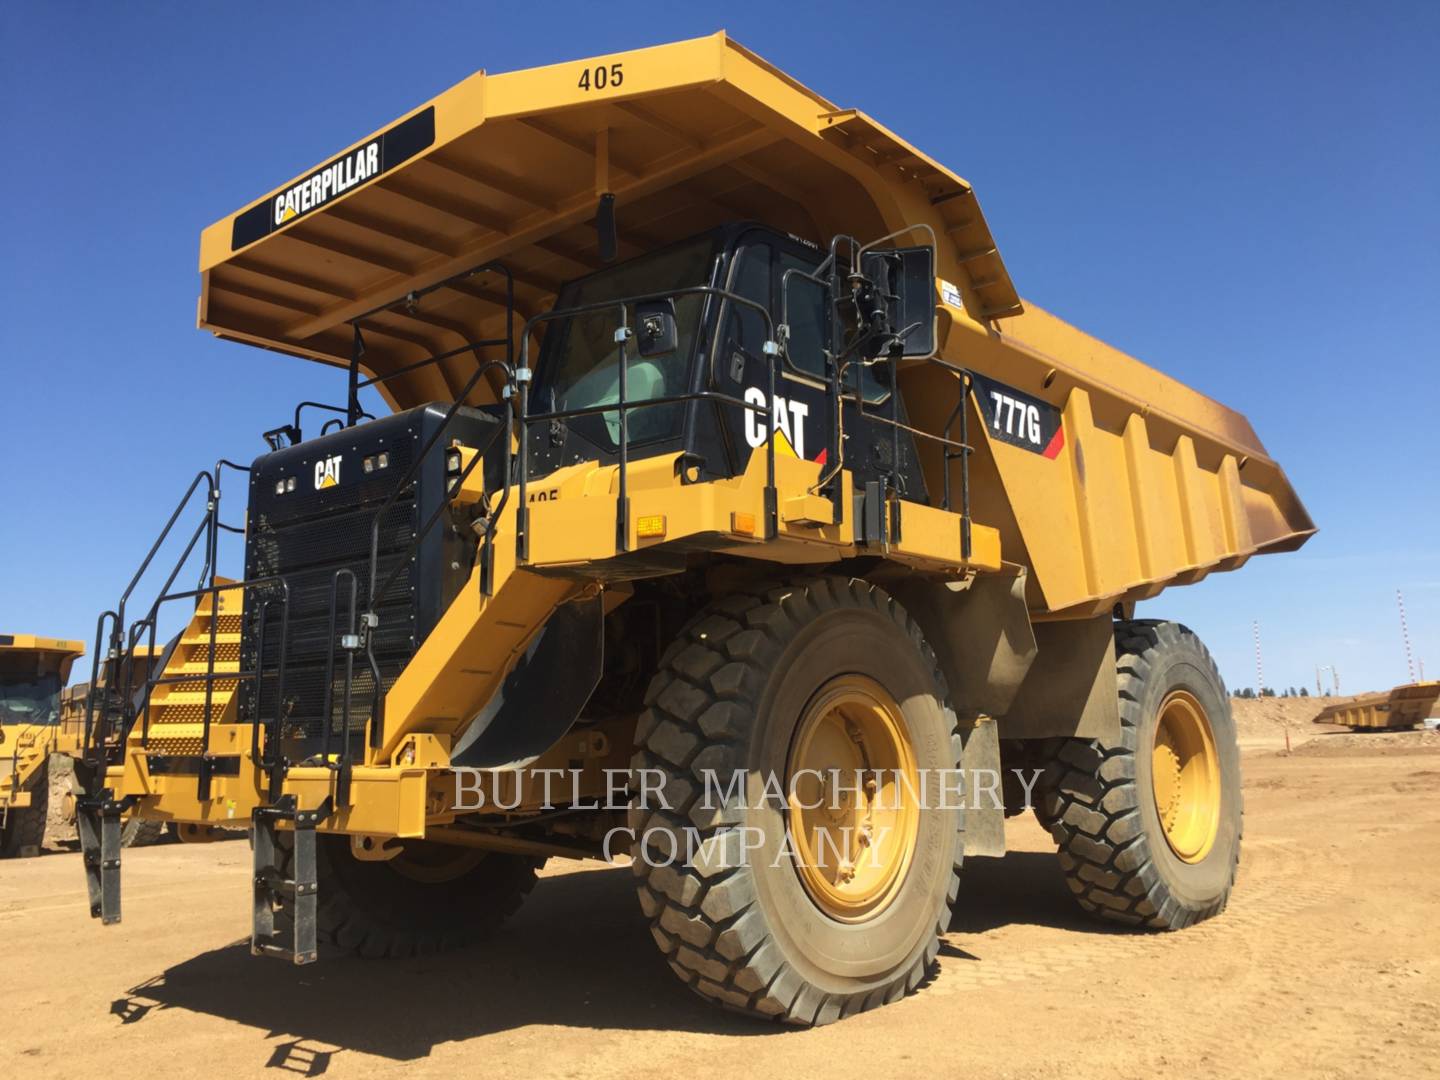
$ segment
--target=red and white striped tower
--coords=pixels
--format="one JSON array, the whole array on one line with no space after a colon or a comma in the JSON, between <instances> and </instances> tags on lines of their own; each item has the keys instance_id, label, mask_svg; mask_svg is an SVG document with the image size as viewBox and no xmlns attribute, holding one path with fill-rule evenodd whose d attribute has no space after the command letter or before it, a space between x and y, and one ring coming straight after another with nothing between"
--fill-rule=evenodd
<instances>
[{"instance_id":1,"label":"red and white striped tower","mask_svg":"<svg viewBox=\"0 0 1440 1080\"><path fill-rule=\"evenodd\" d=\"M1396 592L1400 618L1400 623L1406 658L1409 682L1413 683L1417 681L1411 644L1409 639L1402 593L1398 588Z\"/></svg>"},{"instance_id":2,"label":"red and white striped tower","mask_svg":"<svg viewBox=\"0 0 1440 1080\"><path fill-rule=\"evenodd\" d=\"M1252 621L1252 630L1254 642L1257 682L1257 695L1263 696L1264 684L1258 621Z\"/></svg>"}]
</instances>

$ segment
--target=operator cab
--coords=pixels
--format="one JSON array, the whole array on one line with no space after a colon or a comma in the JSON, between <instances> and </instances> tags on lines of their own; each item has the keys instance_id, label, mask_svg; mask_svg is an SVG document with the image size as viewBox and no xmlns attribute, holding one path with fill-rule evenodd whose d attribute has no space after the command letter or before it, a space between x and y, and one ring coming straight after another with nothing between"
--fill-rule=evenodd
<instances>
[{"instance_id":1,"label":"operator cab","mask_svg":"<svg viewBox=\"0 0 1440 1080\"><path fill-rule=\"evenodd\" d=\"M695 482L739 475L773 427L779 452L832 465L836 432L829 388L836 351L830 344L829 292L814 277L828 256L814 244L760 225L740 222L718 228L572 281L560 289L537 362L530 406L530 479L587 459L611 464L620 456L620 412L602 407L619 403L621 346L615 331L628 326L635 335L624 344L629 460L684 453L686 479ZM893 364L858 361L841 365L845 462L860 483L889 478L907 499L926 501L913 436L892 437L892 428L869 421L859 408L907 423L903 400L891 401ZM769 357L764 348L784 322L790 335L783 356ZM771 363L775 365L775 401L767 401ZM732 294L759 305L762 311L706 288Z\"/></svg>"},{"instance_id":2,"label":"operator cab","mask_svg":"<svg viewBox=\"0 0 1440 1080\"><path fill-rule=\"evenodd\" d=\"M22 635L0 634L0 725L54 725L60 720L60 692L69 677L73 661L84 652L82 643Z\"/></svg>"},{"instance_id":3,"label":"operator cab","mask_svg":"<svg viewBox=\"0 0 1440 1080\"><path fill-rule=\"evenodd\" d=\"M59 720L59 703L62 681L56 661L46 653L0 652L0 723L52 725Z\"/></svg>"}]
</instances>

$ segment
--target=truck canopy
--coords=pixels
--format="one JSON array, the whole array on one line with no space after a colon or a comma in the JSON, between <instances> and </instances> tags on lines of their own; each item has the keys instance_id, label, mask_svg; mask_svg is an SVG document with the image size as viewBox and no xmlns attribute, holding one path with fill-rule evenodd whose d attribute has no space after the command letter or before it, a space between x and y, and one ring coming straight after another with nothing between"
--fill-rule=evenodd
<instances>
[{"instance_id":1,"label":"truck canopy","mask_svg":"<svg viewBox=\"0 0 1440 1080\"><path fill-rule=\"evenodd\" d=\"M525 317L548 306L561 283L602 267L593 221L600 192L615 194L621 259L735 220L754 219L822 243L837 231L877 237L912 220L938 215L945 239L969 259L958 278L969 309L990 318L1019 312L1019 301L969 185L858 112L838 109L723 35L496 76L479 73L203 232L200 325L223 336L333 363L349 364L353 335L349 320L494 259L514 271L518 313ZM414 310L391 310L365 319L365 370L383 375L470 341L495 335L503 326L503 281L489 272L424 297ZM393 406L404 407L451 396L474 366L471 355L384 384Z\"/></svg>"}]
</instances>

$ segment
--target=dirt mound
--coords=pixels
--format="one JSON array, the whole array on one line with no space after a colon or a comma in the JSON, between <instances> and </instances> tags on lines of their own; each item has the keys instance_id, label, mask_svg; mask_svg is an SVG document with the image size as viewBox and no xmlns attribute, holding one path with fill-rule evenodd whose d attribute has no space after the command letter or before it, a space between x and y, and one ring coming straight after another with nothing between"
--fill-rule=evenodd
<instances>
[{"instance_id":1,"label":"dirt mound","mask_svg":"<svg viewBox=\"0 0 1440 1080\"><path fill-rule=\"evenodd\" d=\"M1429 730L1390 732L1363 732L1333 731L1322 727L1320 735L1297 746L1289 752L1291 756L1316 757L1382 757L1440 753L1440 732Z\"/></svg>"},{"instance_id":2,"label":"dirt mound","mask_svg":"<svg viewBox=\"0 0 1440 1080\"><path fill-rule=\"evenodd\" d=\"M1268 734L1288 728L1304 728L1308 734L1315 717L1330 705L1348 702L1354 697L1301 697L1231 698L1232 712L1240 735Z\"/></svg>"},{"instance_id":3,"label":"dirt mound","mask_svg":"<svg viewBox=\"0 0 1440 1080\"><path fill-rule=\"evenodd\" d=\"M52 755L48 760L49 780L49 804L47 810L46 843L55 846L61 846L68 841L78 841L75 825L67 806L67 797L71 789L73 769L73 762L69 757L62 755Z\"/></svg>"}]
</instances>

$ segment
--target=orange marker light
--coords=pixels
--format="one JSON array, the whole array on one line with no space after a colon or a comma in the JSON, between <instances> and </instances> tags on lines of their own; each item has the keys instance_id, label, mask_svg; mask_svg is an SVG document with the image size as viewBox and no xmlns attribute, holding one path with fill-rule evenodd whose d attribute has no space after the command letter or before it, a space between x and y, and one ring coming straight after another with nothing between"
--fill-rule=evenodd
<instances>
[{"instance_id":1,"label":"orange marker light","mask_svg":"<svg viewBox=\"0 0 1440 1080\"><path fill-rule=\"evenodd\" d=\"M740 512L731 512L731 531L738 534L749 536L754 536L756 531L756 519L754 513Z\"/></svg>"}]
</instances>

